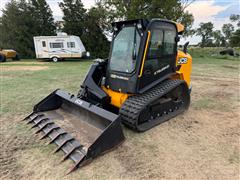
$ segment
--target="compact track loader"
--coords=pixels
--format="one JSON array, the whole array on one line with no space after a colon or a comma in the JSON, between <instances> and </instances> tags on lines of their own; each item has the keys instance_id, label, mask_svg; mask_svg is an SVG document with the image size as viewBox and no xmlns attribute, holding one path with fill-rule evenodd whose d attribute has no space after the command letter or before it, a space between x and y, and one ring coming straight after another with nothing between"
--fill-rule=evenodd
<instances>
[{"instance_id":1,"label":"compact track loader","mask_svg":"<svg viewBox=\"0 0 240 180\"><path fill-rule=\"evenodd\" d=\"M123 142L124 136L121 125L122 124L137 131L143 132L178 115L188 109L190 102L190 79L192 60L191 56L186 52L187 44L184 47L183 51L177 51L177 44L180 35L184 29L183 25L168 20L156 19L149 20L143 19L138 19L113 23L113 38L111 46L109 58L104 60L98 58L91 66L79 91L76 96L65 92L61 90L56 90L36 105L30 115L24 119L38 129L36 133L42 132L42 139L47 137L51 138L49 143L54 143L58 146L55 152L62 150L65 154L62 160L69 158L76 162L70 172L81 166L101 154L113 148Z\"/></svg>"}]
</instances>

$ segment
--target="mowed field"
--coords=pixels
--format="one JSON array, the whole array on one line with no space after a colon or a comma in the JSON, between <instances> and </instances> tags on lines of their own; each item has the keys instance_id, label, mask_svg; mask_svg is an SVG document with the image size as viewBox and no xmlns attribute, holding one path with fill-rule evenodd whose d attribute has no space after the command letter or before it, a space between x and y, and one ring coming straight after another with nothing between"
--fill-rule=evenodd
<instances>
[{"instance_id":1,"label":"mowed field","mask_svg":"<svg viewBox=\"0 0 240 180\"><path fill-rule=\"evenodd\" d=\"M0 64L0 171L0 179L87 179L205 179L238 180L240 175L240 127L239 120L240 114L239 92L240 88L239 73L239 59L219 59L207 57L193 59L193 61L191 105L187 112L144 133L137 133L123 127L126 140L123 144L114 150L96 159L90 164L66 176L66 172L74 165L71 160L59 163L63 156L62 152L53 155L52 151L57 147L53 145L45 146L49 139L39 140L40 135L34 135L35 130L33 130L21 120L31 112L34 104L35 104L57 88L64 89L72 93L76 94L92 61L68 61L56 63L48 62L38 62L34 60L25 60L18 62L9 62Z\"/></svg>"}]
</instances>

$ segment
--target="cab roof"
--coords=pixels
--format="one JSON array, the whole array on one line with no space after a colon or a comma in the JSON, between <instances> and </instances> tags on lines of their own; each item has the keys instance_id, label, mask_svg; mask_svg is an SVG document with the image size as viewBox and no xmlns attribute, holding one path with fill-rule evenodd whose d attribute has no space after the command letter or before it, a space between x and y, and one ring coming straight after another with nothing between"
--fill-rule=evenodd
<instances>
[{"instance_id":1,"label":"cab roof","mask_svg":"<svg viewBox=\"0 0 240 180\"><path fill-rule=\"evenodd\" d=\"M116 22L112 23L112 26L115 27L119 28L120 27L123 25L137 24L139 23L142 24L143 29L145 30L148 24L154 21L159 21L171 23L175 24L177 28L178 34L182 34L184 32L185 26L180 23L179 23L172 21L164 19L156 18L150 20L148 19L139 19L129 20Z\"/></svg>"}]
</instances>

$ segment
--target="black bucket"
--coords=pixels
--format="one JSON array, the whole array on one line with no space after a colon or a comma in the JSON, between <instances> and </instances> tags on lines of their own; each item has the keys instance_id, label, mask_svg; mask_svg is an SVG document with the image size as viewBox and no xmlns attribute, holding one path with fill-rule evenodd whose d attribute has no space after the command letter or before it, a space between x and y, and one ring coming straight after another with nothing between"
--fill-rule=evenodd
<instances>
[{"instance_id":1,"label":"black bucket","mask_svg":"<svg viewBox=\"0 0 240 180\"><path fill-rule=\"evenodd\" d=\"M72 168L70 172L83 165L100 154L113 148L119 144L124 140L121 124L121 120L118 116L95 105L93 105L87 102L61 90L56 90L44 99L34 107L33 112L29 116L25 118L29 123L33 123L33 127L38 127L36 133L43 132L42 139L46 137L50 138L50 143L54 143L58 146L55 152L62 150L65 154L63 161L68 158L72 159L75 163L74 167Z\"/></svg>"}]
</instances>

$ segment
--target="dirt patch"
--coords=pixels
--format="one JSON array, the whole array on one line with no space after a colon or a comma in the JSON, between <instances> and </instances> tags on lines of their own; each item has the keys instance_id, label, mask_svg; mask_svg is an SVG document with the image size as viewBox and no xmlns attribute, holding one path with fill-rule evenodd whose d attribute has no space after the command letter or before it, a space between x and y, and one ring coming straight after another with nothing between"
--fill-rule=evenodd
<instances>
[{"instance_id":1,"label":"dirt patch","mask_svg":"<svg viewBox=\"0 0 240 180\"><path fill-rule=\"evenodd\" d=\"M46 70L50 68L47 66L2 66L0 69L0 70L5 71L35 71Z\"/></svg>"},{"instance_id":2,"label":"dirt patch","mask_svg":"<svg viewBox=\"0 0 240 180\"><path fill-rule=\"evenodd\" d=\"M166 179L237 179L238 175L238 167L239 159L236 155L239 150L238 144L239 130L239 125L236 117L233 112L230 116L228 113L219 113L215 111L203 110L198 111L191 108L188 112L161 125L141 135L131 133L126 142L118 152L116 156L121 163L120 163L126 170L121 176L127 179L133 177L138 177L138 179L149 179L153 178L157 179L161 178Z\"/></svg>"},{"instance_id":3,"label":"dirt patch","mask_svg":"<svg viewBox=\"0 0 240 180\"><path fill-rule=\"evenodd\" d=\"M35 141L32 137L24 133L25 131L26 126L18 121L18 117L14 117L10 119L12 120L10 123L9 118L2 118L1 116L0 123L1 127L0 132L0 148L1 146L0 155L0 179L18 179L21 177L19 173L21 168L19 167L17 153L24 150L25 149L27 149L33 145Z\"/></svg>"},{"instance_id":4,"label":"dirt patch","mask_svg":"<svg viewBox=\"0 0 240 180\"><path fill-rule=\"evenodd\" d=\"M13 61L15 62L5 62L4 65L8 64L13 65L13 64L16 65L14 64L19 65L25 64L24 65L26 64L27 65L41 65L48 64L48 62L42 62L38 61L32 62L26 62L18 61L20 62Z\"/></svg>"},{"instance_id":5,"label":"dirt patch","mask_svg":"<svg viewBox=\"0 0 240 180\"><path fill-rule=\"evenodd\" d=\"M33 139L29 137L30 138L24 138L24 139L19 136L14 135L7 137L3 135L5 134L0 134L1 138L0 139L1 152L0 150L0 167L1 165L0 172L0 179L17 179L20 177L18 172L19 168L17 158L16 153L24 149L28 149L26 148L33 143Z\"/></svg>"}]
</instances>

